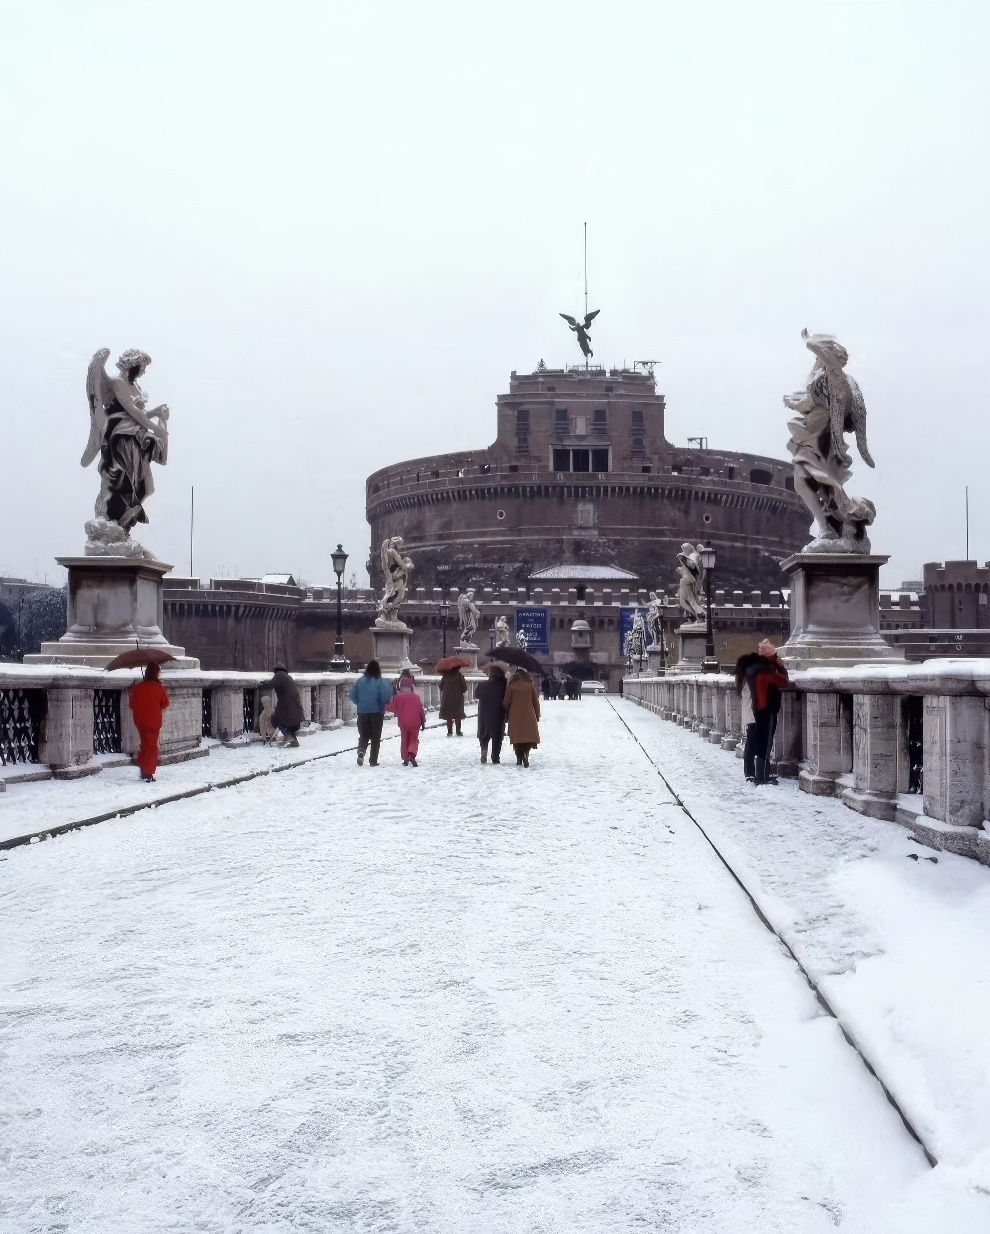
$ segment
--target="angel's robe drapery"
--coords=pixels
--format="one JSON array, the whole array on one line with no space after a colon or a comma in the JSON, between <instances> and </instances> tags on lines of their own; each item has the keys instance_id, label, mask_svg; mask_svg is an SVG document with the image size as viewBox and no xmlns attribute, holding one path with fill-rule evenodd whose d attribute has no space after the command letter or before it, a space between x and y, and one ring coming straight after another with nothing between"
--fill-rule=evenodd
<instances>
[{"instance_id":1,"label":"angel's robe drapery","mask_svg":"<svg viewBox=\"0 0 990 1234\"><path fill-rule=\"evenodd\" d=\"M106 423L101 450L101 471L108 489L106 517L128 531L134 524L149 522L142 504L154 490L151 462L162 464L167 461L167 445L136 422L116 399L106 408Z\"/></svg>"}]
</instances>

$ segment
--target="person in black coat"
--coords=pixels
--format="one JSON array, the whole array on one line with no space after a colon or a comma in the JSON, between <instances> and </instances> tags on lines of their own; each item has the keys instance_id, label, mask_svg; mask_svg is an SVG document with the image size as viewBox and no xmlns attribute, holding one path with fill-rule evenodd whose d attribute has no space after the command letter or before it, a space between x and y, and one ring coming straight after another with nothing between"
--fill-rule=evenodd
<instances>
[{"instance_id":1,"label":"person in black coat","mask_svg":"<svg viewBox=\"0 0 990 1234\"><path fill-rule=\"evenodd\" d=\"M478 708L478 737L481 748L481 763L487 762L489 745L491 745L491 763L496 764L500 763L500 754L504 734L505 714L503 703L506 687L506 678L503 670L497 667L492 667L487 680L476 687L475 695Z\"/></svg>"},{"instance_id":2,"label":"person in black coat","mask_svg":"<svg viewBox=\"0 0 990 1234\"><path fill-rule=\"evenodd\" d=\"M271 723L282 733L282 740L278 743L293 747L299 746L296 734L305 721L305 715L298 688L284 666L276 665L272 679L262 684L261 690L270 689L275 692L276 704L271 717Z\"/></svg>"}]
</instances>

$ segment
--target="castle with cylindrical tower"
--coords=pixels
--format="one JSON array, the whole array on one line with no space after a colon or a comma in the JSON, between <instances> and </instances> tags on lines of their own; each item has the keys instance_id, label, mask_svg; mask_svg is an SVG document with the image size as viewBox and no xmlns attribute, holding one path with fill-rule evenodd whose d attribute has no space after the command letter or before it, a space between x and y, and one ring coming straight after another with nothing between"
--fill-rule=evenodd
<instances>
[{"instance_id":1,"label":"castle with cylindrical tower","mask_svg":"<svg viewBox=\"0 0 990 1234\"><path fill-rule=\"evenodd\" d=\"M383 468L367 478L366 507L372 535L372 582L377 586L379 547L387 537L400 535L416 566L416 583L425 586L525 586L534 572L566 563L613 565L631 571L647 586L675 587L676 556L683 542L710 541L718 552L718 587L778 589L784 580L776 562L799 550L808 539L809 514L793 488L790 462L745 453L673 447L664 436L665 396L657 393L652 366L616 369L582 365L558 370L541 367L535 373L510 375L509 392L497 398L497 440L487 449L418 458Z\"/></svg>"}]
</instances>

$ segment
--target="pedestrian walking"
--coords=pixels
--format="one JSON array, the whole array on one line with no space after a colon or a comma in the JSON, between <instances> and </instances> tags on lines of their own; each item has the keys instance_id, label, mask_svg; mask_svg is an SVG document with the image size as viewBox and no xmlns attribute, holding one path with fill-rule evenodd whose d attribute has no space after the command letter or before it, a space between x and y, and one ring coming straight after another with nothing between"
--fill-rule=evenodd
<instances>
[{"instance_id":1,"label":"pedestrian walking","mask_svg":"<svg viewBox=\"0 0 990 1234\"><path fill-rule=\"evenodd\" d=\"M749 668L757 664L762 659L757 652L748 652L738 658L735 667L735 687L741 703L741 728L743 736L743 768L745 781L756 784L755 764L756 730L752 694L746 675Z\"/></svg>"},{"instance_id":2,"label":"pedestrian walking","mask_svg":"<svg viewBox=\"0 0 990 1234\"><path fill-rule=\"evenodd\" d=\"M500 764L500 755L504 734L506 717L503 705L507 684L505 674L501 668L494 666L490 670L487 680L478 684L475 693L478 706L478 737L481 749L481 763L488 761L489 744L491 747L491 763Z\"/></svg>"},{"instance_id":3,"label":"pedestrian walking","mask_svg":"<svg viewBox=\"0 0 990 1234\"><path fill-rule=\"evenodd\" d=\"M467 683L460 669L451 669L441 674L440 693L440 719L446 721L448 737L452 735L455 724L457 736L462 736L462 722L465 716L464 697L467 691Z\"/></svg>"},{"instance_id":4,"label":"pedestrian walking","mask_svg":"<svg viewBox=\"0 0 990 1234\"><path fill-rule=\"evenodd\" d=\"M778 657L776 649L766 638L759 645L755 659L749 659L743 670L752 706L752 782L758 785L778 783L777 778L771 771L771 756L781 698L780 692L789 682L786 668ZM746 761L746 751L744 746L744 772Z\"/></svg>"},{"instance_id":5,"label":"pedestrian walking","mask_svg":"<svg viewBox=\"0 0 990 1234\"><path fill-rule=\"evenodd\" d=\"M417 757L419 746L419 733L425 726L425 711L421 698L415 690L415 685L411 672L407 669L401 673L397 692L385 708L396 715L400 732L400 751L403 766L418 767ZM373 752L373 761L376 756Z\"/></svg>"},{"instance_id":6,"label":"pedestrian walking","mask_svg":"<svg viewBox=\"0 0 990 1234\"><path fill-rule=\"evenodd\" d=\"M295 747L299 745L297 734L299 729L305 721L305 715L298 688L296 684L287 671L284 665L276 665L272 679L262 684L261 690L272 689L275 695L275 705L272 711L271 722L274 727L279 730L280 736L274 741L277 746Z\"/></svg>"},{"instance_id":7,"label":"pedestrian walking","mask_svg":"<svg viewBox=\"0 0 990 1234\"><path fill-rule=\"evenodd\" d=\"M377 767L385 709L392 696L391 686L381 678L381 670L378 660L370 660L362 676L350 686L349 697L356 704L358 727L358 740L357 763L362 766L370 743L369 765Z\"/></svg>"},{"instance_id":8,"label":"pedestrian walking","mask_svg":"<svg viewBox=\"0 0 990 1234\"><path fill-rule=\"evenodd\" d=\"M552 696L551 689L551 678L549 675L545 675L542 680L541 688L544 701L550 701Z\"/></svg>"},{"instance_id":9,"label":"pedestrian walking","mask_svg":"<svg viewBox=\"0 0 990 1234\"><path fill-rule=\"evenodd\" d=\"M169 705L169 696L159 678L160 671L158 664L150 663L145 668L143 680L134 685L129 691L128 702L140 740L137 761L142 781L154 782L158 764L160 732L163 724L164 712Z\"/></svg>"},{"instance_id":10,"label":"pedestrian walking","mask_svg":"<svg viewBox=\"0 0 990 1234\"><path fill-rule=\"evenodd\" d=\"M529 753L539 745L540 739L538 723L541 714L539 697L533 678L524 669L518 669L507 684L502 706L507 714L509 739L514 748L519 766L529 767Z\"/></svg>"}]
</instances>

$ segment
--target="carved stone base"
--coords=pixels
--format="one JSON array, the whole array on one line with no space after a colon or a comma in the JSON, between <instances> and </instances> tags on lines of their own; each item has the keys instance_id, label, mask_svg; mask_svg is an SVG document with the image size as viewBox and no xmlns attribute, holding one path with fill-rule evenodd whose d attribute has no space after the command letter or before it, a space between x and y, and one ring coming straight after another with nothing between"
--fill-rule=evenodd
<instances>
[{"instance_id":1,"label":"carved stone base","mask_svg":"<svg viewBox=\"0 0 990 1234\"><path fill-rule=\"evenodd\" d=\"M135 647L152 647L172 655L176 660L168 664L169 669L199 669L198 659L185 656L184 648L171 645L163 634L162 579L173 568L169 564L137 557L84 556L56 558L68 571L67 630L60 640L42 644L39 653L24 656L25 663L46 664L61 663L103 668L116 656Z\"/></svg>"},{"instance_id":2,"label":"carved stone base","mask_svg":"<svg viewBox=\"0 0 990 1234\"><path fill-rule=\"evenodd\" d=\"M649 670L651 675L660 676L664 675L666 671L665 660L665 653L657 644L652 644L646 648L649 664Z\"/></svg>"},{"instance_id":3,"label":"carved stone base","mask_svg":"<svg viewBox=\"0 0 990 1234\"><path fill-rule=\"evenodd\" d=\"M842 667L871 662L903 662L904 652L889 645L881 636L879 625L879 568L890 559L886 556L843 553L803 552L787 559L780 564L791 580L791 635L779 653L789 668Z\"/></svg>"},{"instance_id":4,"label":"carved stone base","mask_svg":"<svg viewBox=\"0 0 990 1234\"><path fill-rule=\"evenodd\" d=\"M398 676L403 669L408 669L415 674L421 670L409 658L410 642L413 630L402 623L395 622L384 626L375 625L371 628L372 648L373 658L379 661L384 678Z\"/></svg>"},{"instance_id":5,"label":"carved stone base","mask_svg":"<svg viewBox=\"0 0 990 1234\"><path fill-rule=\"evenodd\" d=\"M454 649L453 654L461 657L469 661L469 665L468 669L462 671L479 675L481 671L478 665L478 657L480 653L480 649L477 645L469 644L458 644Z\"/></svg>"},{"instance_id":6,"label":"carved stone base","mask_svg":"<svg viewBox=\"0 0 990 1234\"><path fill-rule=\"evenodd\" d=\"M694 622L682 624L678 630L680 653L677 662L668 668L668 675L677 675L689 673L698 673L702 671L702 663L705 657L707 631L705 624Z\"/></svg>"}]
</instances>

